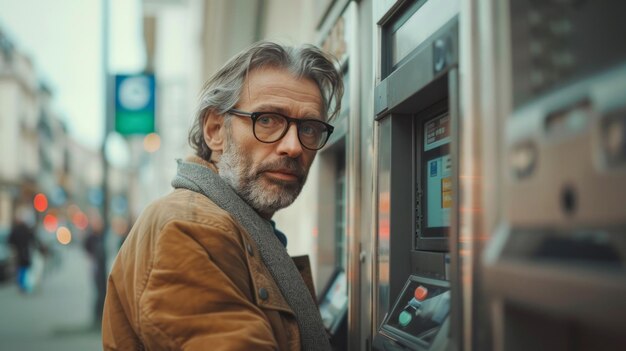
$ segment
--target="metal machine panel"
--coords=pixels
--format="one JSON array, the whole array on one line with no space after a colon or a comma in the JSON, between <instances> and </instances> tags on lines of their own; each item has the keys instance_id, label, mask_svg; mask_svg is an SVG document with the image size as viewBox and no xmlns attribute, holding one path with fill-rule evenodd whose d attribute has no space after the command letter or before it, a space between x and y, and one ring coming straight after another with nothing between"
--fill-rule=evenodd
<instances>
[{"instance_id":1,"label":"metal machine panel","mask_svg":"<svg viewBox=\"0 0 626 351\"><path fill-rule=\"evenodd\" d=\"M507 43L497 48L503 57L511 57L509 71L499 73L511 76L510 86L502 85L498 91L500 95L510 94L512 107L499 116L505 128L501 144L504 155L501 166L503 202L502 218L484 253L485 286L489 294L494 318L494 347L499 350L563 350L573 348L603 350L613 349L608 341L626 343L623 320L626 313L626 205L626 46L620 42L610 46L611 39L626 36L626 28L623 24L624 3L608 1L552 1L512 0L507 3L507 20L500 22L502 33L511 33ZM541 338L543 343L532 342Z\"/></svg>"}]
</instances>

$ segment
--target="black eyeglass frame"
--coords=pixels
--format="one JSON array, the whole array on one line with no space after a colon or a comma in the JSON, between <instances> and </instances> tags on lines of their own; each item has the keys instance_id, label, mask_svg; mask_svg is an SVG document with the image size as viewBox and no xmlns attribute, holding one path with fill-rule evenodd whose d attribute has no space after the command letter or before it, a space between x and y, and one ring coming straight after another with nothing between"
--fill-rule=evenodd
<instances>
[{"instance_id":1,"label":"black eyeglass frame","mask_svg":"<svg viewBox=\"0 0 626 351\"><path fill-rule=\"evenodd\" d=\"M318 119L310 118L304 118L300 119L287 116L280 113L266 111L256 112L247 112L235 109L230 109L227 113L238 116L251 118L253 122L253 134L257 140L263 143L273 143L282 139L287 133L292 122L296 124L298 139L301 145L306 149L314 151L322 149L326 144L334 130L334 126ZM270 141L264 141L258 138L255 127L257 119L265 114L268 114L282 116L287 122L287 126L276 140ZM300 125L305 122L311 122L322 123L327 129L327 133L325 139L318 148L310 148L303 143L300 136Z\"/></svg>"}]
</instances>

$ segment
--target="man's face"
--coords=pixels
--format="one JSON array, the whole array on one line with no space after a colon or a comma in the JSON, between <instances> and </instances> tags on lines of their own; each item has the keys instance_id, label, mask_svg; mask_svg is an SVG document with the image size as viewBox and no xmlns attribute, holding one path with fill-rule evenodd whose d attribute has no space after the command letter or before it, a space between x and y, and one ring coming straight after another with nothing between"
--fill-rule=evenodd
<instances>
[{"instance_id":1,"label":"man's face","mask_svg":"<svg viewBox=\"0 0 626 351\"><path fill-rule=\"evenodd\" d=\"M218 163L219 173L235 190L241 197L266 218L270 218L274 212L291 204L299 194L304 184L310 167L317 152L304 148L299 142L296 125L292 123L283 138L273 143L263 143L257 140L253 133L253 122L249 117L231 116L224 128L225 143ZM268 68L251 71L245 83L236 109L248 112L276 112L296 118L322 118L322 100L319 89L314 81L307 79L298 79L286 70Z\"/></svg>"}]
</instances>

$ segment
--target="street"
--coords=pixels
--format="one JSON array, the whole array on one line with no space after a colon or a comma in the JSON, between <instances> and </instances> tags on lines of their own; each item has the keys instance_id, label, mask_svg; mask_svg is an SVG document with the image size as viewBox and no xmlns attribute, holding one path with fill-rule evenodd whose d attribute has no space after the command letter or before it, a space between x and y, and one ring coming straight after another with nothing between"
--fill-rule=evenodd
<instances>
[{"instance_id":1,"label":"street","mask_svg":"<svg viewBox=\"0 0 626 351\"><path fill-rule=\"evenodd\" d=\"M102 349L99 329L91 326L94 290L91 274L92 263L80 245L59 246L56 253L61 257L58 265L49 264L38 290L28 295L21 294L13 281L3 282L0 286L0 351L37 351L42 350L85 351Z\"/></svg>"}]
</instances>

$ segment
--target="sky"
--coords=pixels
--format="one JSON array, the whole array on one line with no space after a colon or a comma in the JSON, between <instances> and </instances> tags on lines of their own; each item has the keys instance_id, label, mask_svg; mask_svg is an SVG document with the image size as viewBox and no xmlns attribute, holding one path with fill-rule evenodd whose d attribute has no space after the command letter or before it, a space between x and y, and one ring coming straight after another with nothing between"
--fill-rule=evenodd
<instances>
[{"instance_id":1,"label":"sky","mask_svg":"<svg viewBox=\"0 0 626 351\"><path fill-rule=\"evenodd\" d=\"M92 149L98 149L103 141L104 127L104 74L102 37L103 0L0 0L0 26L10 37L17 49L30 57L33 62L38 76L53 90L53 107L61 119L66 122L71 137L80 143ZM109 0L109 42L108 69L109 73L135 73L141 71L145 64L145 56L142 45L140 0Z\"/></svg>"}]
</instances>

